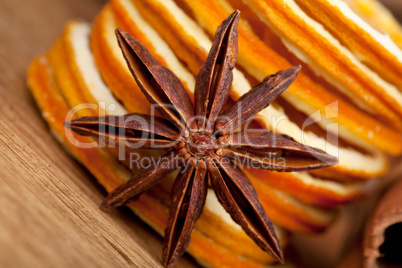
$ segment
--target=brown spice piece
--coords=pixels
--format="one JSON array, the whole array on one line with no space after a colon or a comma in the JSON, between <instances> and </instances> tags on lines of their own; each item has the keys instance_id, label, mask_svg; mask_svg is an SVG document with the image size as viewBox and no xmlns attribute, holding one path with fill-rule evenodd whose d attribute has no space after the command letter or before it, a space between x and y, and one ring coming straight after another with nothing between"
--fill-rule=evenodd
<instances>
[{"instance_id":1,"label":"brown spice piece","mask_svg":"<svg viewBox=\"0 0 402 268\"><path fill-rule=\"evenodd\" d=\"M190 235L195 223L201 214L205 201L209 179L220 202L232 217L259 246L283 263L283 253L271 222L259 201L253 186L247 177L238 166L245 164L259 168L282 171L305 170L326 167L337 163L337 159L320 150L300 144L288 137L265 130L237 130L241 125L267 106L293 82L300 70L301 66L296 66L269 76L223 112L221 111L229 96L238 47L237 42L237 28L240 12L235 10L218 28L209 54L196 79L194 109L189 96L178 78L169 70L159 64L137 40L120 29L116 30L118 41L130 69L138 85L150 102L165 119L153 119L146 115L132 114L123 116L89 117L79 118L70 122L66 122L66 126L79 134L101 138L114 142L122 142L129 146L154 149L164 149L168 151L164 156L112 192L101 205L101 209L123 205L162 180L170 173L179 168L181 169L172 190L172 203L164 242L163 259L166 266L172 266L184 252L190 241Z\"/></svg>"},{"instance_id":2,"label":"brown spice piece","mask_svg":"<svg viewBox=\"0 0 402 268\"><path fill-rule=\"evenodd\" d=\"M402 192L402 182L401 178L398 182L394 183L381 199L369 221L364 234L363 249L363 267L392 267L402 265Z\"/></svg>"}]
</instances>

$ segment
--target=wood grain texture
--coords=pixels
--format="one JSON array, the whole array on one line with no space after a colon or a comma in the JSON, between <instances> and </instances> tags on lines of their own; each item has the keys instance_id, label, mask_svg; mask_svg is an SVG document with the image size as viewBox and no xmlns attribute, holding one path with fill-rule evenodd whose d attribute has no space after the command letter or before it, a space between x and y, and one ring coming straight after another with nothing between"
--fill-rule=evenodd
<instances>
[{"instance_id":1,"label":"wood grain texture","mask_svg":"<svg viewBox=\"0 0 402 268\"><path fill-rule=\"evenodd\" d=\"M76 0L67 1L57 0L1 0L0 6L0 101L0 267L161 267L162 239L127 209L112 210L106 213L97 209L106 194L91 176L60 147L50 134L26 86L26 70L30 61L35 55L46 51L61 33L64 25L70 18L81 18L90 20L98 13L105 1L88 0L84 1ZM196 265L187 257L180 260L178 267L192 267Z\"/></svg>"}]
</instances>

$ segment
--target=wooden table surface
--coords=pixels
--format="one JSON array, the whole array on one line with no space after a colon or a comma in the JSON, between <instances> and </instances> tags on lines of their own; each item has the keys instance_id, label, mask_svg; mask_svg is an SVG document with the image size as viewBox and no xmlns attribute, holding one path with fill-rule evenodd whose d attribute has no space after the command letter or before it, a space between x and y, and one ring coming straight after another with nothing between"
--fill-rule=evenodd
<instances>
[{"instance_id":1,"label":"wooden table surface","mask_svg":"<svg viewBox=\"0 0 402 268\"><path fill-rule=\"evenodd\" d=\"M46 51L60 34L65 22L72 18L82 18L90 21L104 4L105 0L0 0L0 7L0 183L0 267L159 267L161 259L161 238L127 209L112 210L106 213L99 211L98 206L106 195L104 191L84 168L67 155L50 134L45 123L42 119L26 86L26 70L30 60L34 55ZM197 265L187 256L181 259L177 267L192 267Z\"/></svg>"}]
</instances>

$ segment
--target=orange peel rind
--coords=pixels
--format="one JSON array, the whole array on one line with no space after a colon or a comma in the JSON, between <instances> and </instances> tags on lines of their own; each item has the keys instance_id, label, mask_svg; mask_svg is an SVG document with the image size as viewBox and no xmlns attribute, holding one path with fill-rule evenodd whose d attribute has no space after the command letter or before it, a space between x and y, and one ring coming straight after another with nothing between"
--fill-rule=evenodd
<instances>
[{"instance_id":1,"label":"orange peel rind","mask_svg":"<svg viewBox=\"0 0 402 268\"><path fill-rule=\"evenodd\" d=\"M376 73L372 71L364 65L346 48L341 45L339 41L323 28L323 26L312 19L292 0L277 0L273 1L257 0L247 0L246 2L262 19L272 30L280 36L287 47L293 53L300 59L308 64L319 76L323 76L328 82L332 84L342 93L346 95L362 109L376 116L379 116L387 120L398 129L401 129L402 101L402 95L395 86L385 81ZM393 53L394 59L402 53L397 49L393 49L400 53ZM392 51L383 49L388 51L390 55Z\"/></svg>"},{"instance_id":2,"label":"orange peel rind","mask_svg":"<svg viewBox=\"0 0 402 268\"><path fill-rule=\"evenodd\" d=\"M381 32L386 33L398 46L398 47L402 48L402 27L397 20L389 10L380 2L376 0L344 0L352 10L362 18L374 28Z\"/></svg>"},{"instance_id":3,"label":"orange peel rind","mask_svg":"<svg viewBox=\"0 0 402 268\"><path fill-rule=\"evenodd\" d=\"M306 13L319 22L335 37L354 54L366 64L389 82L396 86L401 90L402 88L402 51L390 40L388 35L383 34L377 31L368 24L361 18L354 13L345 2L341 1L315 0L311 1L303 0L296 0L296 3L306 11Z\"/></svg>"}]
</instances>

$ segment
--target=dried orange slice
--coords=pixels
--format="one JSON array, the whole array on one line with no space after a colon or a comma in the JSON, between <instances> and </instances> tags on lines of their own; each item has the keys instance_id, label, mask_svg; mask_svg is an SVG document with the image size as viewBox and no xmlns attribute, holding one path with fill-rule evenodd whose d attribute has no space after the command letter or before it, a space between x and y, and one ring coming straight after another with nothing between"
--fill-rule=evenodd
<instances>
[{"instance_id":1,"label":"dried orange slice","mask_svg":"<svg viewBox=\"0 0 402 268\"><path fill-rule=\"evenodd\" d=\"M239 225L234 222L228 213L222 207L212 189L209 188L206 201L206 209L203 210L203 217L200 218L195 225L197 230L209 237L213 237L213 240L227 248L243 256L248 257L251 259L264 262L272 261L272 258L259 248L255 244L243 231ZM151 195L153 193L165 204L170 204L170 189L174 181L175 180L165 180L156 189L151 189L148 191ZM280 236L282 245L286 244L287 233L281 228L274 224L276 231L281 232Z\"/></svg>"},{"instance_id":2,"label":"dried orange slice","mask_svg":"<svg viewBox=\"0 0 402 268\"><path fill-rule=\"evenodd\" d=\"M62 39L65 43L63 48L70 48L72 49L59 50L55 52L61 53L66 56L66 62L61 62L62 67L70 70L69 76L58 78L71 81L77 80L82 82L87 73L92 73L97 72L95 65L89 65L88 62L93 62L91 56L91 52L85 41L89 38L88 32L84 29L89 29L89 25L79 22L70 22L67 26ZM109 94L109 100L95 96L97 93L93 92L88 92L89 85L84 83L82 84L76 84L68 88L61 89L61 91L66 100L74 105L78 102L74 99L75 94L70 94L73 93L93 96L89 99L81 99L81 101L86 101L90 104L95 104L102 102L106 102L113 103L118 101ZM68 64L74 61L78 57L86 59L85 63L81 62L87 69L75 68L75 65ZM250 239L246 239L245 247L250 247L255 249L255 253L263 254L258 248ZM91 115L95 112L86 109L80 111L80 116L86 116ZM212 228L208 228L206 233L212 236L221 235ZM99 85L101 82L100 76L97 76L98 81L91 80L91 82ZM58 69L60 65L55 65L52 69ZM106 114L109 114L109 110L105 110ZM86 90L89 94L83 94ZM77 47L80 43L81 47ZM204 209L208 210L208 206ZM206 224L207 228L210 225ZM102 97L105 97L105 93ZM69 95L64 95L65 93ZM94 103L89 102L94 101Z\"/></svg>"},{"instance_id":3,"label":"dried orange slice","mask_svg":"<svg viewBox=\"0 0 402 268\"><path fill-rule=\"evenodd\" d=\"M294 107L307 115L313 114L319 109L321 116L325 117L325 107L331 107L331 103L338 102L337 111L330 111L338 113L337 117L332 118L333 121L339 123L340 130L339 135L354 144L362 144L361 140L374 145L379 148L392 154L397 154L401 152L402 148L402 140L399 132L378 121L364 113L327 91L304 74L300 73L297 79L283 95L286 100ZM238 63L251 75L260 80L271 73L291 66L289 62L267 46L247 27L239 25L239 56ZM221 19L231 12L227 5L221 3L221 1L196 1L185 1L193 13L209 33L214 32ZM162 9L162 1L156 3L156 1L146 0L147 4L145 8L152 9L152 12L158 14L157 18L162 20L169 12L170 4ZM395 119L400 125L400 119Z\"/></svg>"},{"instance_id":4,"label":"dried orange slice","mask_svg":"<svg viewBox=\"0 0 402 268\"><path fill-rule=\"evenodd\" d=\"M329 207L333 207L351 201L363 195L362 184L344 185L333 182L323 183L321 179L316 179L307 174L300 175L296 173L289 174L277 173L275 178L288 183L270 184L282 191L298 197L298 198L307 203L324 206ZM374 156L363 155L356 151L346 148L339 149L340 167L329 171L324 171L326 177L348 180L372 178L375 175L381 174L385 171L387 164L386 158L380 153L374 150ZM115 0L113 4L115 12L125 19L127 25L123 25L128 32L130 27L137 29L133 32L134 36L140 28L131 18L140 16L136 10L133 12L135 7L128 1ZM282 121L283 114L273 107L267 108L267 117L274 116L282 116L279 131L294 136L297 134L301 137L300 132L296 125L285 119ZM314 146L319 144L320 148L327 148L326 141L310 133L303 133ZM256 179L273 183L273 181L266 178L271 173L259 173L266 176L256 176ZM338 152L338 147L333 145L331 151ZM308 194L296 194L303 190L307 190ZM206 39L199 44L208 44L210 40ZM241 92L246 88L236 88L236 84L234 88ZM145 32L140 36L148 36ZM289 228L293 228L292 226L284 225ZM184 16L177 16L182 19ZM317 181L317 185L313 184ZM193 25L191 28L195 29ZM187 26L188 24L184 21ZM323 176L323 174L318 175Z\"/></svg>"},{"instance_id":5,"label":"dried orange slice","mask_svg":"<svg viewBox=\"0 0 402 268\"><path fill-rule=\"evenodd\" d=\"M333 218L333 213L327 212L304 205L291 197L279 191L267 187L265 192L272 191L272 197L266 198L265 205L267 209L274 211L273 216L286 221L284 224L295 230L302 232L312 232L321 231L325 229ZM85 43L79 39L88 38L84 31L80 31L83 36L72 35L69 33L74 33L77 27L84 27L86 26L78 23L69 23L65 32L65 40L69 43L71 43L70 47L74 48L74 45L78 38L80 44ZM216 231L207 224L206 224L204 233L210 237L221 236L222 233ZM82 80L82 74L78 71L70 70L69 74L73 77L65 77L61 79L74 80ZM87 90L88 86L80 88L78 84L68 89L70 91L61 90L61 92L66 92L70 94L75 91L78 93ZM75 58L77 55L73 49L68 53L65 51L57 51L60 53L64 53L68 59ZM245 251L246 246L250 248L252 243L250 239L249 243L244 243L241 247L238 246L233 249L236 253L236 250ZM70 102L75 104L75 101L71 99L71 95L63 95ZM90 51L81 47L79 52L81 53L90 53ZM260 254L256 258L261 258L261 252L254 250L250 254ZM85 110L83 110L81 115L86 115L93 114ZM67 60L67 63L63 63L63 66L72 67L67 64L70 60ZM215 206L209 210L215 211ZM89 58L88 55L83 58ZM241 242L241 237L239 237L238 238ZM58 68L58 66L54 66L54 68ZM209 222L206 218L206 223ZM83 54L79 56L84 56Z\"/></svg>"},{"instance_id":6,"label":"dried orange slice","mask_svg":"<svg viewBox=\"0 0 402 268\"><path fill-rule=\"evenodd\" d=\"M347 4L342 1L314 0L315 1L299 0L295 1L307 14L320 23L358 58L390 83L402 90L402 52L388 36L380 33L373 28L351 10Z\"/></svg>"},{"instance_id":7,"label":"dried orange slice","mask_svg":"<svg viewBox=\"0 0 402 268\"><path fill-rule=\"evenodd\" d=\"M123 104L129 112L145 113L150 111L150 107L148 101L139 88L132 77L125 62L119 47L115 45L116 41L114 34L114 31L116 27L113 16L110 12L110 7L107 5L94 21L91 36L91 47L96 64L105 82L114 94Z\"/></svg>"},{"instance_id":8,"label":"dried orange slice","mask_svg":"<svg viewBox=\"0 0 402 268\"><path fill-rule=\"evenodd\" d=\"M111 191L130 177L130 173L122 166L106 151L98 147L86 148L78 147L72 144L65 134L64 125L65 116L69 112L70 108L60 94L58 89L52 76L52 71L45 56L39 56L33 60L28 72L28 84L30 89L53 133L59 141L66 145L69 151L94 174L98 181L104 186L107 191ZM224 247L218 244L195 229L192 234L192 242L187 250L201 263L212 266L231 267L266 267L266 262L270 261L269 257L262 262L254 261L238 255ZM131 209L159 233L162 234L168 218L168 209L158 199L144 192L137 201L127 204ZM76 136L76 140L85 143L92 141L89 137ZM277 233L283 242L284 233L280 230ZM207 218L205 221L209 222Z\"/></svg>"},{"instance_id":9,"label":"dried orange slice","mask_svg":"<svg viewBox=\"0 0 402 268\"><path fill-rule=\"evenodd\" d=\"M392 40L400 47L402 48L402 27L392 14L390 10L383 6L380 1L374 0L344 0L353 11L361 17L368 23L373 27L383 33L387 33Z\"/></svg>"},{"instance_id":10,"label":"dried orange slice","mask_svg":"<svg viewBox=\"0 0 402 268\"><path fill-rule=\"evenodd\" d=\"M58 67L53 69L55 77L60 85L60 88L65 96L69 96L68 100L71 107L80 105L90 115L104 113L106 109L110 114L119 115L127 113L127 110L117 101L103 82L96 68L92 54L87 52L90 50L88 38L82 38L82 36L88 37L90 32L90 27L81 27L80 22L71 22L66 28L64 34L56 43L48 54L50 65ZM100 105L99 107L90 106L91 103L96 103ZM83 110L78 110L77 114L83 114ZM83 88L80 91L73 90L77 88ZM69 42L76 39L80 40L76 42ZM73 75L77 73L83 74L80 76ZM68 57L73 54L75 57Z\"/></svg>"},{"instance_id":11,"label":"dried orange slice","mask_svg":"<svg viewBox=\"0 0 402 268\"><path fill-rule=\"evenodd\" d=\"M320 201L324 200L322 206L333 207L345 203L362 196L362 184L344 185L334 182L322 183L321 179L316 179L307 174L300 175L296 173L289 174L277 173L275 178L288 182L288 184L273 184L280 190L294 195L300 191L307 189L310 196L302 194L296 195L303 201L312 204L319 205ZM375 175L384 172L386 167L386 160L381 153L376 152L375 156L363 155L357 152L347 148L338 149L337 145L330 148L336 154L339 149L340 167L333 171L325 171L325 177L338 178L348 180L352 180L356 178L371 178ZM129 18L136 17L137 19L140 15L133 5L128 1L115 0L113 4L116 11L126 21L125 30L130 31L130 26L136 30L131 32L136 35L142 28L137 25L135 21ZM282 114L274 107L267 108L267 116L282 116L279 131L293 136L301 131L297 126L283 118ZM310 143L315 145L320 144L320 148L324 148L329 147L324 140L310 133L305 133L305 136L309 138ZM256 176L256 179L260 179L263 181L274 182L271 180L267 180L265 176L271 175L268 173L261 172L260 175L266 175L260 177ZM145 30L142 35L138 35L142 38L147 35ZM202 44L208 44L209 40L202 40ZM238 92L245 89L240 89L235 86ZM234 79L239 81L239 76ZM316 180L317 185L313 186ZM354 161L350 161L353 157ZM361 176L356 175L361 173ZM288 228L292 228L286 225Z\"/></svg>"},{"instance_id":12,"label":"dried orange slice","mask_svg":"<svg viewBox=\"0 0 402 268\"><path fill-rule=\"evenodd\" d=\"M133 79L120 50L117 44L114 30L119 27L128 28L123 24L118 24L113 14L110 6L106 5L95 20L91 37L91 45L97 65L102 76L115 96L125 105L130 112L134 112L147 113L151 112L149 103L140 90ZM170 69L176 70L176 74L181 80L185 87L191 95L195 84L194 76L188 72L176 57L172 51L153 29L142 19L140 14L136 14L135 19L136 23L129 23L130 32L147 47L162 65ZM126 18L123 22L129 20Z\"/></svg>"},{"instance_id":13,"label":"dried orange slice","mask_svg":"<svg viewBox=\"0 0 402 268\"><path fill-rule=\"evenodd\" d=\"M363 196L364 192L363 183L356 183L342 184L332 181L315 178L308 174L303 172L283 173L258 169L251 169L251 168L245 171L246 173L251 179L253 183L265 184L290 194L308 204L312 204L320 207L333 208L352 201Z\"/></svg>"},{"instance_id":14,"label":"dried orange slice","mask_svg":"<svg viewBox=\"0 0 402 268\"><path fill-rule=\"evenodd\" d=\"M293 0L280 0L276 1L254 0L245 1L262 19L275 33L279 35L286 46L293 53L301 60L306 63L319 75L324 77L328 82L332 84L341 92L350 98L360 108L372 114L386 119L399 129L401 128L402 102L402 95L395 86L388 83L384 80L376 73L372 71L364 65L347 49L318 23L307 16Z\"/></svg>"},{"instance_id":15,"label":"dried orange slice","mask_svg":"<svg viewBox=\"0 0 402 268\"><path fill-rule=\"evenodd\" d=\"M300 142L314 146L324 150L331 154L336 154L340 160L338 167L326 170L324 175L331 178L338 177L348 180L352 180L355 178L370 178L374 176L382 174L386 169L387 165L387 160L383 155L373 148L367 148L370 153L364 155L354 150L344 147L339 147L339 156L338 153L338 147L327 143L324 139L317 136L309 132L304 132L287 118L280 106L270 106L260 113L264 120L264 125L274 130L291 136ZM186 45L186 51L190 51L194 48L194 54L201 58L200 48L202 48L207 52L211 43L209 39L197 25L177 6L173 2L157 1L147 1L146 6L142 0L134 6L130 1L124 0L114 0L112 3L115 14L120 17L124 17L127 22L126 28L132 27L135 27L135 22L129 19L138 15L138 11L134 13L129 10L140 9L141 13L155 29L161 29L157 32L168 42L170 46L179 49ZM236 99L250 88L242 75L234 75L233 98ZM175 50L176 55L188 64L192 64L193 58L189 59ZM170 41L169 36L172 34L181 38ZM325 108L330 110L332 105ZM162 18L167 17L169 21ZM181 31L178 33L173 33L176 31ZM155 17L153 14L159 14ZM204 52L204 56L206 57L206 52Z\"/></svg>"},{"instance_id":16,"label":"dried orange slice","mask_svg":"<svg viewBox=\"0 0 402 268\"><path fill-rule=\"evenodd\" d=\"M306 232L322 231L330 222L332 213L317 209L304 204L288 195L277 190L272 189L271 192L274 191L280 194L273 194L270 197L270 202L266 202L265 206L268 211L271 206L275 208L277 212L271 216L272 220L276 221L283 226L291 228L293 230L298 230ZM68 62L73 61L77 56L74 43L78 43L81 44L85 42L79 39L89 38L85 30L78 31L83 35L79 36L72 34L77 30L73 28L84 27L90 28L86 25L81 23L73 22L68 25L63 37L66 42L65 47L74 48L70 50L58 51L58 53L64 53L67 59L66 63L62 64L64 68L69 66ZM61 89L66 100L73 105L77 105L77 101L73 99L70 95L65 95L64 92L70 94L72 90L78 94L87 91L87 86L80 87L78 84L67 89ZM69 71L70 77L60 77L60 79L71 80L83 80L81 71L87 71L74 68ZM91 54L88 47L84 46L79 49L81 53ZM81 100L89 102L94 99L96 105L100 100L93 97L87 100ZM83 114L87 110L82 110L81 116L90 115L91 113L87 114ZM82 56L83 58L90 59L90 55ZM54 69L59 68L59 65L55 65ZM294 216L298 216L296 222ZM59 85L63 88L63 83ZM267 186L267 191L271 189ZM75 96L77 94L72 94L71 96ZM94 65L92 67L96 69Z\"/></svg>"}]
</instances>

